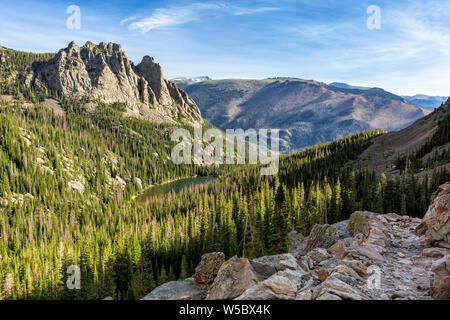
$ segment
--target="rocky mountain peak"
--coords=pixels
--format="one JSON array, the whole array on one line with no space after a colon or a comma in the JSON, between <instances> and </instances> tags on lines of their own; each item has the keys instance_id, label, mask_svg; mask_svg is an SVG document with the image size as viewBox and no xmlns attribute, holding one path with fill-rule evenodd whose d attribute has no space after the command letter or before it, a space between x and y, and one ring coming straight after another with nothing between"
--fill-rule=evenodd
<instances>
[{"instance_id":1,"label":"rocky mountain peak","mask_svg":"<svg viewBox=\"0 0 450 320\"><path fill-rule=\"evenodd\" d=\"M141 63L149 63L154 64L155 62L154 58L147 55L145 56L144 56Z\"/></svg>"},{"instance_id":2,"label":"rocky mountain peak","mask_svg":"<svg viewBox=\"0 0 450 320\"><path fill-rule=\"evenodd\" d=\"M165 81L164 80L161 66L157 63L155 62L154 58L153 58L149 56L144 56L140 64L139 63L136 67L137 72L147 80L151 84L161 83Z\"/></svg>"},{"instance_id":3,"label":"rocky mountain peak","mask_svg":"<svg viewBox=\"0 0 450 320\"><path fill-rule=\"evenodd\" d=\"M67 49L71 50L70 49L76 48L80 49L79 48L73 40L72 42L70 42L67 48Z\"/></svg>"},{"instance_id":4,"label":"rocky mountain peak","mask_svg":"<svg viewBox=\"0 0 450 320\"><path fill-rule=\"evenodd\" d=\"M27 82L37 90L45 91L49 90L56 91L63 97L74 99L89 96L108 103L121 102L127 105L126 116L142 117L154 122L174 122L181 118L186 123L191 124L202 121L200 112L194 101L174 84L164 79L161 66L150 56L145 56L140 64L136 66L127 57L120 44L102 42L97 45L88 41L80 48L73 40L67 47L60 50L54 58L33 68L32 74L26 75Z\"/></svg>"}]
</instances>

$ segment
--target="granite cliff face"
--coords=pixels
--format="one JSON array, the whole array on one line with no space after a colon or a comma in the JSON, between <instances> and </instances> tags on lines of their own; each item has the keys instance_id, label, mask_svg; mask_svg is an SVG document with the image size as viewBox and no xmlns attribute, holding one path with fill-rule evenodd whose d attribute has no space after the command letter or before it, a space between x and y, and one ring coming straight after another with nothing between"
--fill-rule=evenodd
<instances>
[{"instance_id":1,"label":"granite cliff face","mask_svg":"<svg viewBox=\"0 0 450 320\"><path fill-rule=\"evenodd\" d=\"M393 213L381 214L370 212L354 212L349 219L333 225L316 225L309 236L288 253L251 259L233 257L224 263L222 254L212 253L204 255L196 270L196 276L182 281L173 281L162 285L143 298L151 300L156 299L263 300L285 299L289 300L415 300L450 299L450 256L449 231L450 183L446 183L439 188L423 220ZM209 281L198 281L198 274Z\"/></svg>"},{"instance_id":2,"label":"granite cliff face","mask_svg":"<svg viewBox=\"0 0 450 320\"><path fill-rule=\"evenodd\" d=\"M91 97L107 103L120 102L127 104L127 111L124 115L142 117L155 122L172 122L180 120L186 123L202 122L200 111L193 100L173 82L164 79L161 67L150 56L145 56L136 67L128 58L119 44L109 43L102 43L98 45L88 42L80 48L72 41L67 48L61 50L49 61L33 65L30 72L20 77L26 84L32 86L38 91L52 90L64 97L72 99Z\"/></svg>"}]
</instances>

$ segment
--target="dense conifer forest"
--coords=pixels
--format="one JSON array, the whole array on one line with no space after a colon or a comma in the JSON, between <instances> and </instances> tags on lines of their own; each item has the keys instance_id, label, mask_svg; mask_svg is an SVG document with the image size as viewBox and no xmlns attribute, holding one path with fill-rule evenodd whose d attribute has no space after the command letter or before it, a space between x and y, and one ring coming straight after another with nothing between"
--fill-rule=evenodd
<instances>
[{"instance_id":1,"label":"dense conifer forest","mask_svg":"<svg viewBox=\"0 0 450 320\"><path fill-rule=\"evenodd\" d=\"M220 167L214 166L174 165L169 157L174 144L169 137L174 125L155 125L144 120L122 117L123 105L102 103L87 98L83 101L66 101L51 91L42 97L20 83L1 82L1 95L12 95L16 99L0 102L0 299L101 299L109 295L119 299L139 299L162 283L191 276L203 253L222 250L228 259L235 254L250 257L286 252L288 248L288 235L292 230L307 235L315 223L333 223L346 219L356 210L369 210L382 213L393 212L422 218L436 187L450 178L447 170L434 170L432 176L419 179L413 173L420 166L411 160L399 178L391 180L366 170L358 170L347 165L371 144L371 140L383 132L376 130L357 134L281 157L277 176L261 176L257 165ZM213 184L186 189L177 194L172 192L145 205L137 205L133 199L143 188L176 178L196 175L221 177ZM11 65L1 70L3 78L29 64L52 56L24 54L17 56ZM437 137L415 155L416 159L436 142L440 145L449 141L448 124L449 118L445 118L438 124ZM81 290L71 290L66 287L67 269L71 265L79 265L81 270ZM46 97L57 100L65 113L59 114L41 103ZM95 110L88 110L87 103L95 103ZM436 158L428 167L435 165L441 158Z\"/></svg>"}]
</instances>

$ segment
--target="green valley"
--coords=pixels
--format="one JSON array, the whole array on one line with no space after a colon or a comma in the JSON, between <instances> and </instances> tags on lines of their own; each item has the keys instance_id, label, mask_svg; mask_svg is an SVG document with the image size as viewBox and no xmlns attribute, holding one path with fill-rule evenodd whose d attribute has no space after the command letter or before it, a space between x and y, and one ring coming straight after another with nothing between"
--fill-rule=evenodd
<instances>
[{"instance_id":1,"label":"green valley","mask_svg":"<svg viewBox=\"0 0 450 320\"><path fill-rule=\"evenodd\" d=\"M448 159L447 152L426 161L429 176L420 170L419 160L436 146L446 145L450 139L448 132L448 103L432 114L441 120L433 122L434 136L414 154L409 155L411 160L395 177L387 177L359 164L363 153L386 134L381 130L364 131L280 157L279 173L274 176L260 176L259 165L176 165L169 159L174 143L169 137L174 128L185 128L192 131L192 123L184 107L197 108L187 95L167 81L168 100L151 100L155 111L162 105L175 110L161 111L167 121L150 121L146 113L130 117L131 107L122 101L106 102L98 96L80 95L75 98L57 86L52 89L39 81L39 70L57 60L55 55L36 55L1 49L0 151L0 290L2 299L102 299L109 296L119 299L140 299L158 285L191 276L203 253L222 251L227 259L237 255L250 258L286 252L289 246L289 234L293 232L307 236L315 224L333 223L347 219L356 210L370 210L382 213L396 212L422 218L430 202L430 197L440 184L449 180L450 174L445 167L433 170L434 166ZM137 204L134 197L147 187L179 178L192 176L221 178L211 183L153 195L153 201ZM66 285L69 275L66 269L72 265L79 266L81 273L81 289L72 291ZM398 154L399 162L403 163L408 154ZM72 45L68 52L78 54L77 47ZM114 59L100 51L104 59ZM137 94L135 103L144 95Z\"/></svg>"}]
</instances>

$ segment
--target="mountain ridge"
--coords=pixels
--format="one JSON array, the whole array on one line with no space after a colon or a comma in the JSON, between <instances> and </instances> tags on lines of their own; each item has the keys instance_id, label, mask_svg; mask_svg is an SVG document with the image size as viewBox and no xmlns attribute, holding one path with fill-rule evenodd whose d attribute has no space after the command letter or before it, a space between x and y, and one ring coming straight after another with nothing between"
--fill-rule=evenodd
<instances>
[{"instance_id":1,"label":"mountain ridge","mask_svg":"<svg viewBox=\"0 0 450 320\"><path fill-rule=\"evenodd\" d=\"M298 150L319 143L330 141L357 132L373 129L380 129L392 131L401 129L429 113L421 107L405 103L403 98L378 88L367 90L337 88L318 81L293 78L270 78L261 80L230 79L178 84L184 90L196 101L204 117L214 125L221 129L276 128L280 129L281 151L288 152Z\"/></svg>"},{"instance_id":2,"label":"mountain ridge","mask_svg":"<svg viewBox=\"0 0 450 320\"><path fill-rule=\"evenodd\" d=\"M38 93L45 95L51 92L56 92L63 97L69 99L81 99L87 96L108 103L120 102L126 104L126 116L141 117L156 123L173 123L180 119L191 124L203 121L199 110L195 103L184 91L179 89L175 83L164 79L161 66L148 56L144 56L141 62L135 66L133 62L128 59L120 44L102 42L97 45L89 41L81 47L72 42L67 47L60 50L49 60L33 63L17 74L15 78Z\"/></svg>"},{"instance_id":3,"label":"mountain ridge","mask_svg":"<svg viewBox=\"0 0 450 320\"><path fill-rule=\"evenodd\" d=\"M412 158L416 152L423 148L428 143L433 142L436 134L441 135L438 131L442 125L446 125L449 119L450 111L450 97L446 103L434 111L423 118L419 119L409 126L397 132L393 132L382 135L373 139L373 144L362 153L357 161L352 164L357 167L368 168L379 174L382 172L389 176L396 176L400 175L400 169L403 169L408 158ZM425 161L430 157L443 153L450 147L445 139L442 144L439 144L433 148L429 148L420 154L419 159ZM427 172L426 168L421 168L422 174ZM400 159L404 159L404 163L399 164ZM448 167L446 163L444 166Z\"/></svg>"},{"instance_id":4,"label":"mountain ridge","mask_svg":"<svg viewBox=\"0 0 450 320\"><path fill-rule=\"evenodd\" d=\"M176 83L181 82L198 82L212 80L209 76L198 76L196 77L179 77L171 79L170 80Z\"/></svg>"},{"instance_id":5,"label":"mountain ridge","mask_svg":"<svg viewBox=\"0 0 450 320\"><path fill-rule=\"evenodd\" d=\"M405 95L401 96L407 102L421 107L431 111L438 107L442 104L445 103L448 97L442 96L433 96L421 94L417 94L412 96ZM369 90L376 89L372 87L358 86L354 86L346 83L338 82L333 82L328 85L339 88L346 89Z\"/></svg>"}]
</instances>

